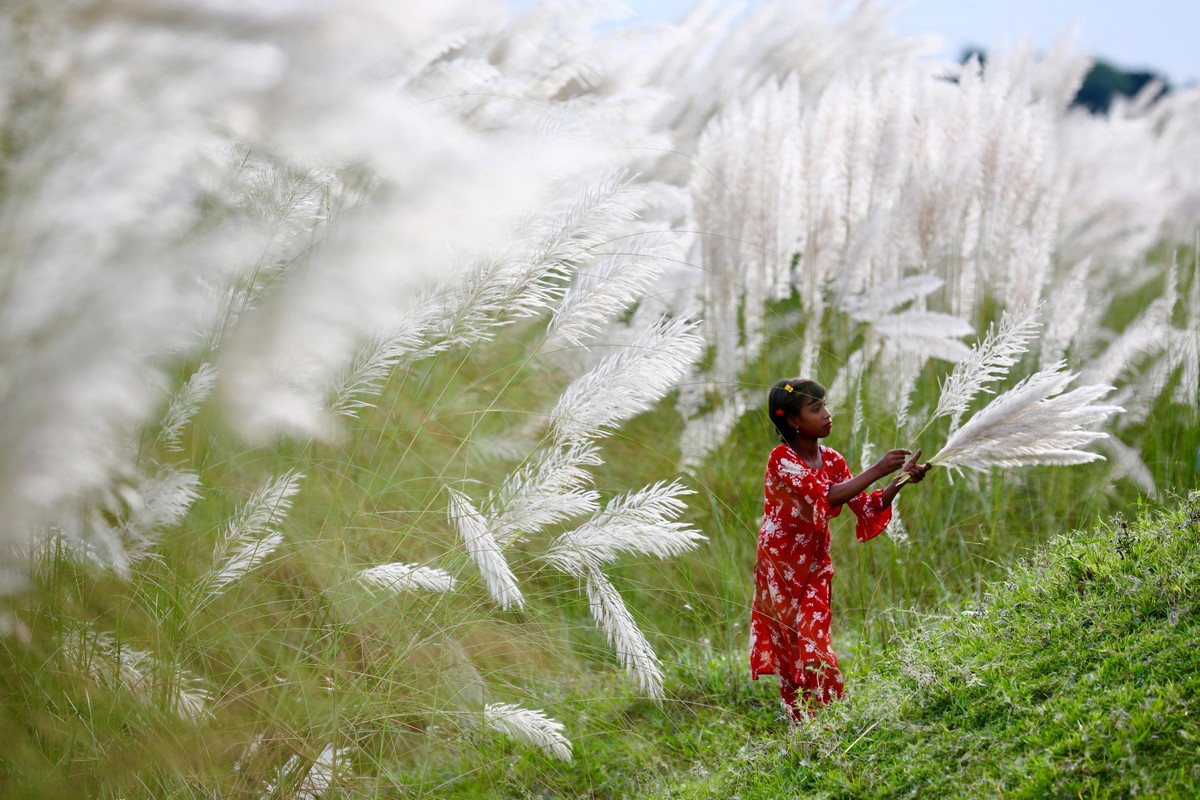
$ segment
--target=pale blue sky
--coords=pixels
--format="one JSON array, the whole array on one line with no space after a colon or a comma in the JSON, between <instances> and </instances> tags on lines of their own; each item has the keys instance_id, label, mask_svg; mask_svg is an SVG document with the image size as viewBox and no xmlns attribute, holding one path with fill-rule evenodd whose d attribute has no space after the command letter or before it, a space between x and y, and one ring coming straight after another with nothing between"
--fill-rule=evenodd
<instances>
[{"instance_id":1,"label":"pale blue sky","mask_svg":"<svg viewBox=\"0 0 1200 800\"><path fill-rule=\"evenodd\" d=\"M997 0L895 0L899 9L892 17L894 29L906 34L936 34L943 40L942 56L956 59L965 45L979 45L986 50L1029 33L1038 45L1047 46L1073 23L1081 23L1077 40L1079 48L1125 69L1150 68L1166 76L1177 86L1200 80L1200 0ZM692 0L624 0L644 20L675 20L692 5ZM510 0L515 7L530 6L534 0Z\"/></svg>"}]
</instances>

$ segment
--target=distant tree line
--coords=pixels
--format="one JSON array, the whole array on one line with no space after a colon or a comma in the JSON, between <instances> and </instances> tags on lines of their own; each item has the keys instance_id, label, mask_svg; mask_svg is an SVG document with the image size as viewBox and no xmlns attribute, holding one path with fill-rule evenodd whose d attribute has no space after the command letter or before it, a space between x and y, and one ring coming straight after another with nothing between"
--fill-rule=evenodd
<instances>
[{"instance_id":1,"label":"distant tree line","mask_svg":"<svg viewBox=\"0 0 1200 800\"><path fill-rule=\"evenodd\" d=\"M1107 113L1114 98L1118 96L1129 97L1135 96L1149 84L1156 81L1162 86L1156 95L1156 99L1170 92L1172 88L1166 77L1151 71L1127 71L1101 59L1097 59L1087 74L1081 87L1073 100L1072 105L1086 108L1094 113ZM964 62L974 55L982 63L986 62L986 51L978 48L966 48L960 60Z\"/></svg>"}]
</instances>

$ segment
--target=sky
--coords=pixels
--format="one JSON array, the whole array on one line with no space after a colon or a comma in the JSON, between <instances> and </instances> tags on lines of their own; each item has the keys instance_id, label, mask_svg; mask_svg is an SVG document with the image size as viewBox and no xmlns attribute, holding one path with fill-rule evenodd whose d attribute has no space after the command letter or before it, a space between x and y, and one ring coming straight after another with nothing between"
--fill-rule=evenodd
<instances>
[{"instance_id":1,"label":"sky","mask_svg":"<svg viewBox=\"0 0 1200 800\"><path fill-rule=\"evenodd\" d=\"M1148 69L1167 76L1171 83L1180 87L1200 80L1200 0L894 0L898 10L891 18L895 30L910 35L938 34L944 44L939 56L956 60L968 44L988 50L1029 34L1039 46L1048 46L1074 23L1080 24L1076 41L1078 49L1127 70ZM640 19L674 21L690 8L693 0L625 0ZM533 0L510 0L515 7L529 6Z\"/></svg>"}]
</instances>

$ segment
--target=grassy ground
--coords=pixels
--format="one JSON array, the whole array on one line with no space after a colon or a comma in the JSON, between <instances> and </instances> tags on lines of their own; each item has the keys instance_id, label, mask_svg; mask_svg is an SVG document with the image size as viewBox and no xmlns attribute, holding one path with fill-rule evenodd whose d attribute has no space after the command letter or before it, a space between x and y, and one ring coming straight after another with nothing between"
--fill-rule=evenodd
<instances>
[{"instance_id":1,"label":"grassy ground","mask_svg":"<svg viewBox=\"0 0 1200 800\"><path fill-rule=\"evenodd\" d=\"M1196 796L1200 789L1200 772L1195 757L1200 734L1200 600L1200 492L1164 512L1143 509L1132 522L1119 517L1089 530L1059 536L989 589L983 600L959 613L933 620L906 638L899 650L860 675L851 701L790 734L762 740L744 759L726 760L702 779L666 781L658 797L776 797L797 795L839 797L975 797L1001 794L1014 797Z\"/></svg>"},{"instance_id":2,"label":"grassy ground","mask_svg":"<svg viewBox=\"0 0 1200 800\"><path fill-rule=\"evenodd\" d=\"M701 654L677 665L668 687L673 697L661 707L602 692L578 706L577 754L571 765L552 763L515 748L489 744L473 771L447 769L436 791L457 797L614 797L771 799L782 797L1121 797L1125 796L1192 797L1200 791L1195 755L1200 736L1200 591L1200 494L1165 508L1142 507L1129 522L1119 516L1085 530L1061 534L988 587L982 600L942 616L928 616L888 650L858 654L847 699L790 731L778 711L772 683L748 681L742 654Z\"/></svg>"}]
</instances>

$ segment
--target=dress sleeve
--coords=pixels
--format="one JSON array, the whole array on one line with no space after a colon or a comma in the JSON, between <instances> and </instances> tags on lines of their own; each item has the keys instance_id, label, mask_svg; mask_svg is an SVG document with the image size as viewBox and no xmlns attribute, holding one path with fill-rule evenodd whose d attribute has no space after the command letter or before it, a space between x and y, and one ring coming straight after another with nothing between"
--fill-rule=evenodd
<instances>
[{"instance_id":1,"label":"dress sleeve","mask_svg":"<svg viewBox=\"0 0 1200 800\"><path fill-rule=\"evenodd\" d=\"M892 514L890 506L885 508L882 504L882 488L869 493L863 491L846 502L857 518L856 531L857 540L864 542L873 538L885 530ZM839 474L833 482L834 484L843 482L853 477L844 459L839 456Z\"/></svg>"}]
</instances>

